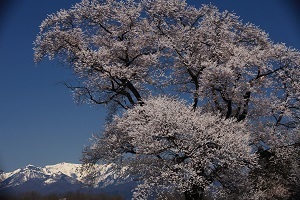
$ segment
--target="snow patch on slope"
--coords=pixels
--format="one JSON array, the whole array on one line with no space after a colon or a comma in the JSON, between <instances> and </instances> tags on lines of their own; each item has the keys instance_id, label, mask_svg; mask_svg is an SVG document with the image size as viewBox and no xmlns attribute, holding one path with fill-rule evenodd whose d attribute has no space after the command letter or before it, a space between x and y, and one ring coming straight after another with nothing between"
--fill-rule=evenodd
<instances>
[{"instance_id":1,"label":"snow patch on slope","mask_svg":"<svg viewBox=\"0 0 300 200\"><path fill-rule=\"evenodd\" d=\"M80 171L81 164L76 164L68 163L62 162L64 163L60 163L53 165L48 165L43 168L44 173L47 174L51 175L52 174L64 174L68 176L76 179L80 179L81 176Z\"/></svg>"},{"instance_id":2,"label":"snow patch on slope","mask_svg":"<svg viewBox=\"0 0 300 200\"><path fill-rule=\"evenodd\" d=\"M37 180L42 181L44 185L50 185L64 180L72 184L80 183L84 185L84 178L85 174L82 174L81 169L81 164L77 164L62 162L64 163L60 163L53 165L48 165L44 167L37 167L33 165L28 165L25 167L11 172L5 173L1 173L0 178L0 189L2 188L15 187L24 183L31 180ZM114 172L112 164L105 164L101 165L96 165L97 171L97 177L95 180L94 187L105 187L108 185L115 183L117 178Z\"/></svg>"}]
</instances>

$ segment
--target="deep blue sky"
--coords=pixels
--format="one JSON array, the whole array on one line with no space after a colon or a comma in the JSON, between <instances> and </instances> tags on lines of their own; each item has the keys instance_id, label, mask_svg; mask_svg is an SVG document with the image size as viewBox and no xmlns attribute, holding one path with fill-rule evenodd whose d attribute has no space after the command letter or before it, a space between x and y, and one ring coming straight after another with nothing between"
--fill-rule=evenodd
<instances>
[{"instance_id":1,"label":"deep blue sky","mask_svg":"<svg viewBox=\"0 0 300 200\"><path fill-rule=\"evenodd\" d=\"M88 140L92 133L97 132L102 129L106 110L101 107L91 107L87 105L78 106L73 101L70 91L63 86L57 83L70 77L71 72L67 70L56 61L43 61L36 66L33 62L33 55L32 44L38 32L41 21L50 14L62 8L68 8L80 0L15 0L10 3L0 3L0 60L1 64L0 81L1 96L0 101L0 167L5 171L10 171L31 164L41 166L63 162L71 162L78 163L84 145L90 144ZM266 31L275 42L283 42L300 50L300 20L297 11L300 7L296 0L188 0L188 2L197 6L210 2L223 10L234 11L245 22L251 22L259 26Z\"/></svg>"}]
</instances>

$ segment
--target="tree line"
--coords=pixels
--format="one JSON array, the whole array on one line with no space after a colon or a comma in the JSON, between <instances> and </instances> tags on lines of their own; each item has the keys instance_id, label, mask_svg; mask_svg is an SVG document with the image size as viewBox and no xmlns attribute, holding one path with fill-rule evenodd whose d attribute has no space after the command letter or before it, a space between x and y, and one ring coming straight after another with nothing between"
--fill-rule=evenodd
<instances>
[{"instance_id":1,"label":"tree line","mask_svg":"<svg viewBox=\"0 0 300 200\"><path fill-rule=\"evenodd\" d=\"M83 193L79 191L63 193L64 194L58 194L52 193L44 195L39 193L40 192L33 191L29 191L31 192L27 192L16 194L9 193L4 194L0 194L0 199L3 200L121 200L125 199L122 196L118 195L99 194L95 194Z\"/></svg>"}]
</instances>

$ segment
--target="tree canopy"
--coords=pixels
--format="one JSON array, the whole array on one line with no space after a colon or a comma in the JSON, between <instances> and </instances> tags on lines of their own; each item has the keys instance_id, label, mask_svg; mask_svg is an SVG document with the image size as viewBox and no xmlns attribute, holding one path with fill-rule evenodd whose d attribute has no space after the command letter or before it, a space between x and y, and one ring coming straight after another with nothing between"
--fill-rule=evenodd
<instances>
[{"instance_id":1,"label":"tree canopy","mask_svg":"<svg viewBox=\"0 0 300 200\"><path fill-rule=\"evenodd\" d=\"M136 190L135 197L143 199L153 191L159 192L162 185L167 188L163 191L176 191L186 194L187 199L199 199L213 187L220 185L221 190L246 199L272 198L273 191L280 187L285 191L278 195L284 198L299 194L299 173L292 171L299 168L299 161L300 55L299 51L284 44L273 42L265 32L251 23L242 23L238 16L227 11L220 12L214 5L204 5L200 8L190 6L183 0L123 0L83 0L70 8L50 15L42 22L39 33L34 44L34 60L39 63L46 55L51 59L58 59L67 64L77 75L78 85L65 83L72 90L76 101L107 105L110 111L110 119L104 132L94 138L93 144L84 150L83 161L87 164L105 160L128 168L128 174L144 180ZM285 166L281 159L286 160L291 170L285 173L260 170L270 163ZM273 179L278 181L271 186L265 182ZM240 181L239 177L248 176Z\"/></svg>"}]
</instances>

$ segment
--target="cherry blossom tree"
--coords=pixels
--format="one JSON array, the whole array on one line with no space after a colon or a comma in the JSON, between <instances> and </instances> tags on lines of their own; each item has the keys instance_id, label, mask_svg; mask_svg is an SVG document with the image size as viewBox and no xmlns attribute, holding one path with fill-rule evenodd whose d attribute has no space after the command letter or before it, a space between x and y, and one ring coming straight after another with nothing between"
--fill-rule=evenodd
<instances>
[{"instance_id":1,"label":"cherry blossom tree","mask_svg":"<svg viewBox=\"0 0 300 200\"><path fill-rule=\"evenodd\" d=\"M237 199L282 198L292 198L299 190L300 174L296 172L299 167L300 73L300 52L282 43L274 43L264 31L250 23L242 23L238 16L227 11L220 12L214 5L204 5L200 8L191 7L183 0L83 0L69 9L60 11L47 17L40 26L40 31L34 44L34 60L39 63L46 55L51 59L58 59L68 65L75 72L79 85L65 84L73 90L76 101L107 105L110 111L110 120L104 132L95 138L92 145L85 149L83 159L86 164L104 160L128 167L128 174L144 180L135 193L136 197L159 191L160 186L167 187L163 192L174 191L186 194L186 198L199 199L209 187L221 184L222 190L231 192ZM177 95L177 98L159 96L159 93ZM254 154L258 156L260 168L253 167L257 163ZM237 178L247 176L247 183ZM191 105L183 101L179 97L186 99ZM199 197L192 197L197 192Z\"/></svg>"},{"instance_id":2,"label":"cherry blossom tree","mask_svg":"<svg viewBox=\"0 0 300 200\"><path fill-rule=\"evenodd\" d=\"M157 53L158 51L157 40L153 35L152 28L147 20L141 17L143 9L141 4L133 1L120 2L116 1L84 1L73 6L71 10L61 10L55 14L50 15L43 22L40 27L40 32L35 42L35 51L34 58L35 62L39 62L47 54L51 60L56 57L70 65L78 76L81 85L77 86L69 86L75 93L76 98L80 101L85 100L98 104L108 104L112 106L118 105L124 108L128 107L127 102L132 105L143 100L141 94L145 89L144 85L149 82L152 82L151 69L155 66L158 61Z\"/></svg>"},{"instance_id":3,"label":"cherry blossom tree","mask_svg":"<svg viewBox=\"0 0 300 200\"><path fill-rule=\"evenodd\" d=\"M194 111L184 101L168 97L152 97L144 101L144 105L138 105L133 108L128 110L120 117L116 116L111 124L110 123L100 137L95 137L94 144L84 151L84 162L96 162L100 160L119 164L120 168L125 165L127 168L123 176L132 176L144 182L139 185L134 194L134 198L139 199L146 199L151 192L176 191L184 193L191 198L202 199L203 193L215 180L230 189L236 189L237 184L242 184L244 178L241 174L241 170L245 170L255 164L257 155L251 154L251 148L249 145L250 131L246 129L245 123L238 123L234 120L228 120L210 113L202 113L200 110Z\"/></svg>"}]
</instances>

